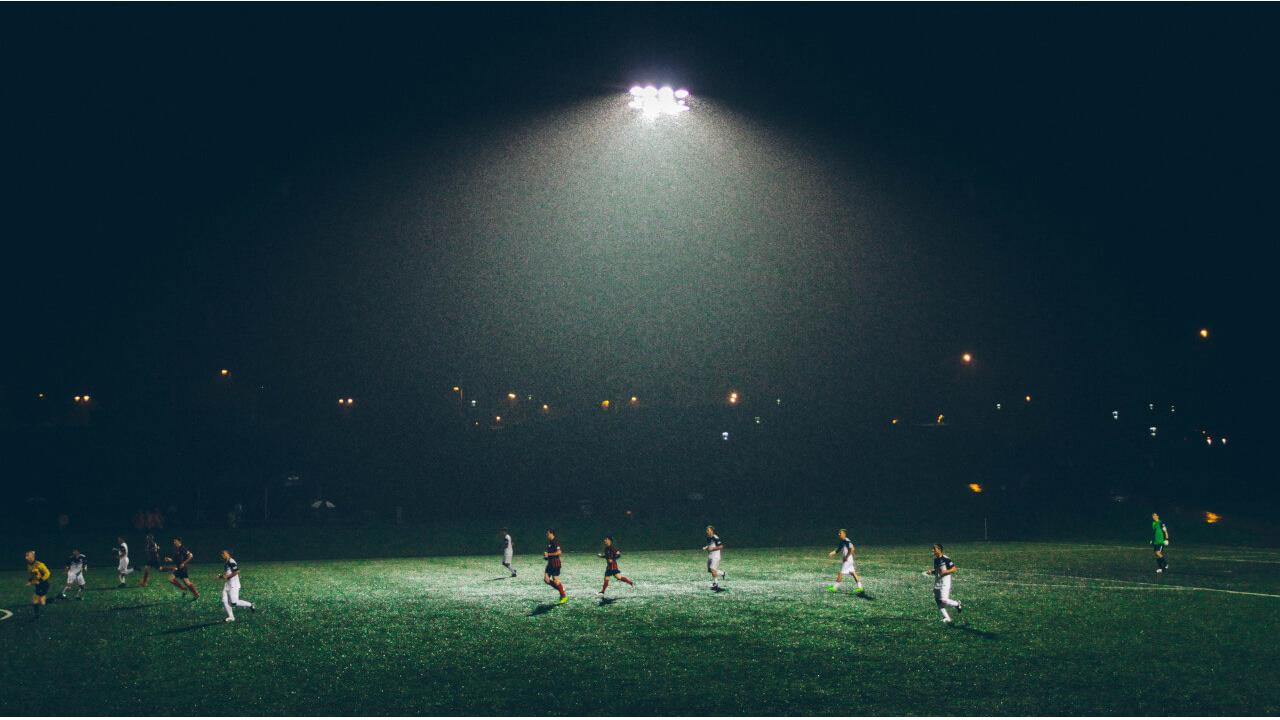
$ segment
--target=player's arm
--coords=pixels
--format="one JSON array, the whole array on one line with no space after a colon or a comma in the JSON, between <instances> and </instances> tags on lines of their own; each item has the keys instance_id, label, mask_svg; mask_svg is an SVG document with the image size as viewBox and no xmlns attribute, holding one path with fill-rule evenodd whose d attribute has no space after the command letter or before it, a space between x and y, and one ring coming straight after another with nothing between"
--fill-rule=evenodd
<instances>
[{"instance_id":1,"label":"player's arm","mask_svg":"<svg viewBox=\"0 0 1280 720\"><path fill-rule=\"evenodd\" d=\"M1161 526L1163 531L1164 537L1164 544L1169 546L1170 542L1170 536L1166 525L1163 522Z\"/></svg>"},{"instance_id":2,"label":"player's arm","mask_svg":"<svg viewBox=\"0 0 1280 720\"><path fill-rule=\"evenodd\" d=\"M955 574L958 568L954 563L948 568L944 567L939 569L938 573L940 577L942 576L951 575Z\"/></svg>"}]
</instances>

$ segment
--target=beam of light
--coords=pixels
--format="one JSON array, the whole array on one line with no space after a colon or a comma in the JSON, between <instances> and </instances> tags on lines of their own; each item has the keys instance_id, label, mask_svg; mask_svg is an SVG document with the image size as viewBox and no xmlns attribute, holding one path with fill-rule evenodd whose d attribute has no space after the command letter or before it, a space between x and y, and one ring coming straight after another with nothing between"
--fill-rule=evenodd
<instances>
[{"instance_id":1,"label":"beam of light","mask_svg":"<svg viewBox=\"0 0 1280 720\"><path fill-rule=\"evenodd\" d=\"M640 111L643 116L650 119L656 118L662 115L677 115L690 109L686 102L690 92L685 89L674 90L669 86L656 87L652 85L642 87L638 86L632 87L629 92L631 99L628 106Z\"/></svg>"}]
</instances>

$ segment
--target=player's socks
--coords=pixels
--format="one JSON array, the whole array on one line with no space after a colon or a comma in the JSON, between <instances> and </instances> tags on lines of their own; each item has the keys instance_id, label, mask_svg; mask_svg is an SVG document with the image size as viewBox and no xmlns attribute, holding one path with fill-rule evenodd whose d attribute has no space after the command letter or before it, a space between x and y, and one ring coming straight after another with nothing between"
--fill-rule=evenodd
<instances>
[{"instance_id":1,"label":"player's socks","mask_svg":"<svg viewBox=\"0 0 1280 720\"><path fill-rule=\"evenodd\" d=\"M947 623L951 622L951 618L949 614L944 607L941 611L942 617L942 621Z\"/></svg>"}]
</instances>

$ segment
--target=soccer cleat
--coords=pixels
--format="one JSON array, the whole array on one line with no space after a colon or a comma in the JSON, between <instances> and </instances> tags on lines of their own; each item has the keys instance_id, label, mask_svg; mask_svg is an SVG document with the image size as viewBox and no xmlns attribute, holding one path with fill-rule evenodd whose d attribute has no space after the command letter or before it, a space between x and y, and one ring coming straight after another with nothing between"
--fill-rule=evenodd
<instances>
[{"instance_id":1,"label":"soccer cleat","mask_svg":"<svg viewBox=\"0 0 1280 720\"><path fill-rule=\"evenodd\" d=\"M951 624L952 620L949 618L943 618L942 621L945 624Z\"/></svg>"},{"instance_id":2,"label":"soccer cleat","mask_svg":"<svg viewBox=\"0 0 1280 720\"><path fill-rule=\"evenodd\" d=\"M249 607L250 612L255 612L256 614L256 604L251 604Z\"/></svg>"},{"instance_id":3,"label":"soccer cleat","mask_svg":"<svg viewBox=\"0 0 1280 720\"><path fill-rule=\"evenodd\" d=\"M863 587L859 585L855 588L854 592L857 593L861 594L865 592Z\"/></svg>"},{"instance_id":4,"label":"soccer cleat","mask_svg":"<svg viewBox=\"0 0 1280 720\"><path fill-rule=\"evenodd\" d=\"M1161 568L1157 568L1155 572L1158 574L1162 573L1163 571L1163 569Z\"/></svg>"},{"instance_id":5,"label":"soccer cleat","mask_svg":"<svg viewBox=\"0 0 1280 720\"><path fill-rule=\"evenodd\" d=\"M827 587L827 591L834 593L839 591L839 587L835 585L831 585Z\"/></svg>"},{"instance_id":6,"label":"soccer cleat","mask_svg":"<svg viewBox=\"0 0 1280 720\"><path fill-rule=\"evenodd\" d=\"M558 604L564 604L568 602L569 600L568 595L564 596L559 599Z\"/></svg>"},{"instance_id":7,"label":"soccer cleat","mask_svg":"<svg viewBox=\"0 0 1280 720\"><path fill-rule=\"evenodd\" d=\"M230 623L235 621L235 617L227 617L223 619L225 623Z\"/></svg>"},{"instance_id":8,"label":"soccer cleat","mask_svg":"<svg viewBox=\"0 0 1280 720\"><path fill-rule=\"evenodd\" d=\"M958 603L956 607L956 612L958 613L962 613L963 611L963 605L962 603Z\"/></svg>"},{"instance_id":9,"label":"soccer cleat","mask_svg":"<svg viewBox=\"0 0 1280 720\"><path fill-rule=\"evenodd\" d=\"M606 594L605 591L602 590L597 592L598 595L603 596Z\"/></svg>"}]
</instances>

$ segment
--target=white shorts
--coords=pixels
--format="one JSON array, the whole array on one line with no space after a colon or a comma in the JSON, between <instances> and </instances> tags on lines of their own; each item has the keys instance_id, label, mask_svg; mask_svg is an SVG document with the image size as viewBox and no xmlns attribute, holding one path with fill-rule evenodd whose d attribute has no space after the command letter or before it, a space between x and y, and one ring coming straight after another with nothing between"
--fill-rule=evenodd
<instances>
[{"instance_id":1,"label":"white shorts","mask_svg":"<svg viewBox=\"0 0 1280 720\"><path fill-rule=\"evenodd\" d=\"M720 563L721 557L720 552L713 552L708 555L707 566L709 570L717 570Z\"/></svg>"},{"instance_id":2,"label":"white shorts","mask_svg":"<svg viewBox=\"0 0 1280 720\"><path fill-rule=\"evenodd\" d=\"M118 571L122 573L126 572L129 568L129 559L127 555L119 558L118 567Z\"/></svg>"},{"instance_id":3,"label":"white shorts","mask_svg":"<svg viewBox=\"0 0 1280 720\"><path fill-rule=\"evenodd\" d=\"M509 550L505 550L503 554L503 564L510 564L513 559L513 551Z\"/></svg>"},{"instance_id":4,"label":"white shorts","mask_svg":"<svg viewBox=\"0 0 1280 720\"><path fill-rule=\"evenodd\" d=\"M69 586L74 585L78 585L82 587L86 584L82 571L78 572L67 572L67 580L66 584Z\"/></svg>"},{"instance_id":5,"label":"white shorts","mask_svg":"<svg viewBox=\"0 0 1280 720\"><path fill-rule=\"evenodd\" d=\"M840 572L843 575L853 575L856 571L856 561L851 557L843 561Z\"/></svg>"},{"instance_id":6,"label":"white shorts","mask_svg":"<svg viewBox=\"0 0 1280 720\"><path fill-rule=\"evenodd\" d=\"M946 575L936 581L934 587L935 595L936 599L940 602L947 600L951 591L951 575Z\"/></svg>"}]
</instances>

